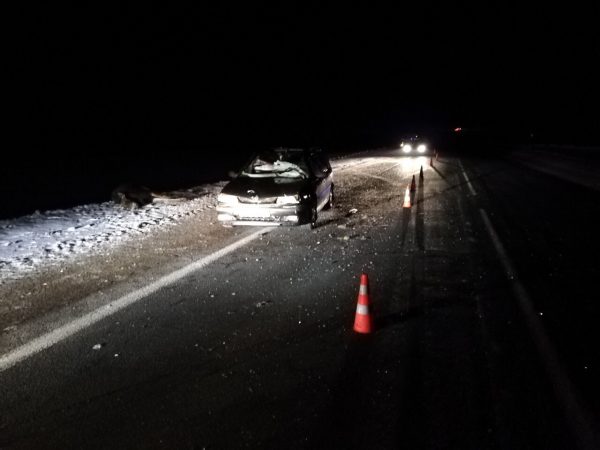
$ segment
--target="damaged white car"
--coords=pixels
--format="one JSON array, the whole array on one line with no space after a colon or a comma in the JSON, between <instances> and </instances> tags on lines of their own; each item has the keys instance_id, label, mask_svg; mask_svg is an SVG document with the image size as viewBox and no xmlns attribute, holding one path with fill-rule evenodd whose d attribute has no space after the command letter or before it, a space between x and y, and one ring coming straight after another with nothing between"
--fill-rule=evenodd
<instances>
[{"instance_id":1,"label":"damaged white car","mask_svg":"<svg viewBox=\"0 0 600 450\"><path fill-rule=\"evenodd\" d=\"M321 150L280 148L261 152L254 156L249 164L230 182L225 186L218 197L217 218L225 226L243 225L272 226L310 224L312 229L317 225L319 211L333 207L334 200L334 188L332 168L326 154Z\"/></svg>"}]
</instances>

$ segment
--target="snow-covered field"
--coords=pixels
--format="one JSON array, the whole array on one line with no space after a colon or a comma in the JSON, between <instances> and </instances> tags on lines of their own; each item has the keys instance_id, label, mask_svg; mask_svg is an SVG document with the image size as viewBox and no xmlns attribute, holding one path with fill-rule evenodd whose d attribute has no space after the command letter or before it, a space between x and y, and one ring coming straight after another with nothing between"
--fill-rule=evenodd
<instances>
[{"instance_id":1,"label":"snow-covered field","mask_svg":"<svg viewBox=\"0 0 600 450\"><path fill-rule=\"evenodd\" d=\"M155 198L153 203L137 209L129 209L112 202L82 205L67 209L46 211L8 220L0 220L0 283L24 277L39 268L62 264L79 256L109 249L136 238L176 224L182 219L214 207L217 194L226 182L197 186L184 192L167 193L167 197Z\"/></svg>"}]
</instances>

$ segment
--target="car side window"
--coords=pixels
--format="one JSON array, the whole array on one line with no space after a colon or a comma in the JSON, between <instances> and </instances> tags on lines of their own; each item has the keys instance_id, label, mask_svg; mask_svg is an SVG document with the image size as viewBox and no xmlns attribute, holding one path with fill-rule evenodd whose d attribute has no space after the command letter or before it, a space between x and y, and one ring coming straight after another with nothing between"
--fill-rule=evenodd
<instances>
[{"instance_id":1,"label":"car side window","mask_svg":"<svg viewBox=\"0 0 600 450\"><path fill-rule=\"evenodd\" d=\"M322 155L314 154L309 157L309 162L311 170L316 177L320 178L324 178L331 172L331 168L326 158Z\"/></svg>"}]
</instances>

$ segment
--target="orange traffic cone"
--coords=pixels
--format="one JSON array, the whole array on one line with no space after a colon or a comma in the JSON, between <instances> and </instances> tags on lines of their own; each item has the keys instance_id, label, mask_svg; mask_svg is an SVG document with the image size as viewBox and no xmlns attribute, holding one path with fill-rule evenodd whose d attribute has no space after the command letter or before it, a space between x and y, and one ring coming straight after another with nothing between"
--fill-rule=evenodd
<instances>
[{"instance_id":1,"label":"orange traffic cone","mask_svg":"<svg viewBox=\"0 0 600 450\"><path fill-rule=\"evenodd\" d=\"M404 199L403 208L411 208L411 202L410 195L409 186L407 186Z\"/></svg>"},{"instance_id":2,"label":"orange traffic cone","mask_svg":"<svg viewBox=\"0 0 600 450\"><path fill-rule=\"evenodd\" d=\"M412 192L416 191L416 188L415 175L413 175L412 180L410 187L410 191Z\"/></svg>"},{"instance_id":3,"label":"orange traffic cone","mask_svg":"<svg viewBox=\"0 0 600 450\"><path fill-rule=\"evenodd\" d=\"M423 167L421 164L420 173L420 179L423 179L424 178L423 171Z\"/></svg>"},{"instance_id":4,"label":"orange traffic cone","mask_svg":"<svg viewBox=\"0 0 600 450\"><path fill-rule=\"evenodd\" d=\"M367 334L372 332L373 326L372 319L369 310L368 275L364 273L361 275L359 292L354 325L353 329L357 332Z\"/></svg>"}]
</instances>

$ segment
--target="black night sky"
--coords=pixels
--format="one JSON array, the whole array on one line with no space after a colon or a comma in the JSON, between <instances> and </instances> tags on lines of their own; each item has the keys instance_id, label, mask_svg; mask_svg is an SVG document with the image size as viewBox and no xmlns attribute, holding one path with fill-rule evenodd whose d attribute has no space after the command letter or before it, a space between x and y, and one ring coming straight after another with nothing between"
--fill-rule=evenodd
<instances>
[{"instance_id":1,"label":"black night sky","mask_svg":"<svg viewBox=\"0 0 600 450\"><path fill-rule=\"evenodd\" d=\"M194 9L158 8L147 6L109 8L101 3L79 8L50 6L21 12L12 45L17 59L9 69L16 105L10 127L16 134L17 151L4 151L13 155L4 181L9 180L15 197L26 199L24 209L47 204L39 189L73 200L99 199L124 178L160 185L193 184L198 177L220 176L225 166L233 166L252 150L266 146L318 146L332 150L355 149L395 144L403 133L415 131L442 136L456 125L522 141L532 132L540 140L586 144L599 143L599 60L597 9L542 8L525 10L522 6L455 6L417 7L400 4L394 9L372 6L326 6L319 2L285 2L276 7L247 2L246 7L232 4ZM90 180L96 188L83 188L79 197L67 194ZM34 150L40 151L43 157L33 157Z\"/></svg>"}]
</instances>

